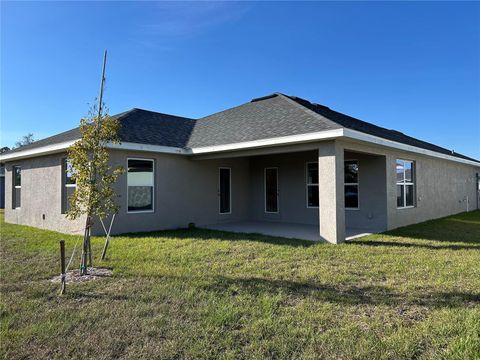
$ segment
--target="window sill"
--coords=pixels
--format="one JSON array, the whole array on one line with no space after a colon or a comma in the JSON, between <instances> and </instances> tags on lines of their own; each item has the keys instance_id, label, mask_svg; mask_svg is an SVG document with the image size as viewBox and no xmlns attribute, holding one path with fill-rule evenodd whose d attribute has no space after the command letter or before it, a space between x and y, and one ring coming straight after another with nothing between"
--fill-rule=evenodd
<instances>
[{"instance_id":1,"label":"window sill","mask_svg":"<svg viewBox=\"0 0 480 360\"><path fill-rule=\"evenodd\" d=\"M405 207L397 207L397 210L407 209L411 209L416 207L414 206L407 206Z\"/></svg>"},{"instance_id":2,"label":"window sill","mask_svg":"<svg viewBox=\"0 0 480 360\"><path fill-rule=\"evenodd\" d=\"M345 210L358 211L361 209L359 208L345 208Z\"/></svg>"},{"instance_id":3,"label":"window sill","mask_svg":"<svg viewBox=\"0 0 480 360\"><path fill-rule=\"evenodd\" d=\"M146 210L144 211L127 211L127 214L135 214L150 213L154 213L154 210Z\"/></svg>"}]
</instances>

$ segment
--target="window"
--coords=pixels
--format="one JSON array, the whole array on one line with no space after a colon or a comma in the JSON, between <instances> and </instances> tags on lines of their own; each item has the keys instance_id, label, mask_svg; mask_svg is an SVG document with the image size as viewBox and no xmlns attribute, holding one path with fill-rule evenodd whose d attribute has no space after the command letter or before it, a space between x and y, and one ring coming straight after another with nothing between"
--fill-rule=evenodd
<instances>
[{"instance_id":1,"label":"window","mask_svg":"<svg viewBox=\"0 0 480 360\"><path fill-rule=\"evenodd\" d=\"M265 168L265 212L270 213L278 213L278 168Z\"/></svg>"},{"instance_id":2,"label":"window","mask_svg":"<svg viewBox=\"0 0 480 360\"><path fill-rule=\"evenodd\" d=\"M128 169L127 174L127 212L131 213L134 212L153 212L154 208L154 160L146 159L127 159L127 166Z\"/></svg>"},{"instance_id":3,"label":"window","mask_svg":"<svg viewBox=\"0 0 480 360\"><path fill-rule=\"evenodd\" d=\"M344 162L344 177L345 199L345 209L359 209L359 183L358 176L359 166L357 160L348 160Z\"/></svg>"},{"instance_id":4,"label":"window","mask_svg":"<svg viewBox=\"0 0 480 360\"><path fill-rule=\"evenodd\" d=\"M231 213L231 168L219 168L219 210L220 214L227 214Z\"/></svg>"},{"instance_id":5,"label":"window","mask_svg":"<svg viewBox=\"0 0 480 360\"><path fill-rule=\"evenodd\" d=\"M70 207L70 198L76 189L76 182L73 176L74 175L74 171L70 163L67 159L63 159L62 166L62 212L63 214L67 213Z\"/></svg>"},{"instance_id":6,"label":"window","mask_svg":"<svg viewBox=\"0 0 480 360\"><path fill-rule=\"evenodd\" d=\"M412 161L397 159L396 162L396 173L397 195L397 208L404 208L413 207L415 203L414 197L414 162Z\"/></svg>"},{"instance_id":7,"label":"window","mask_svg":"<svg viewBox=\"0 0 480 360\"><path fill-rule=\"evenodd\" d=\"M21 167L15 165L12 169L13 179L12 184L13 182L13 186L12 207L13 209L22 207L21 206Z\"/></svg>"},{"instance_id":8,"label":"window","mask_svg":"<svg viewBox=\"0 0 480 360\"><path fill-rule=\"evenodd\" d=\"M307 163L306 174L307 208L318 208L319 204L319 198L318 175L318 162L313 162L311 163Z\"/></svg>"}]
</instances>

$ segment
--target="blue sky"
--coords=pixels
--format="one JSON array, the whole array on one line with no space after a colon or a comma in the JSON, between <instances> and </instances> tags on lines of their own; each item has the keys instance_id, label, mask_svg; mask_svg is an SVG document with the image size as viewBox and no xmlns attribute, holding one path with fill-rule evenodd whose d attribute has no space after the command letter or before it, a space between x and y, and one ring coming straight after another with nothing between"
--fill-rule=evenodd
<instances>
[{"instance_id":1,"label":"blue sky","mask_svg":"<svg viewBox=\"0 0 480 360\"><path fill-rule=\"evenodd\" d=\"M200 117L277 91L306 98L350 115L426 140L480 159L480 3L440 2L336 2L241 2L161 3L149 2L1 2L1 144L10 146L24 134L32 131L37 139L75 127L98 94L103 49L108 48L106 102L112 114L135 107L190 117Z\"/></svg>"}]
</instances>

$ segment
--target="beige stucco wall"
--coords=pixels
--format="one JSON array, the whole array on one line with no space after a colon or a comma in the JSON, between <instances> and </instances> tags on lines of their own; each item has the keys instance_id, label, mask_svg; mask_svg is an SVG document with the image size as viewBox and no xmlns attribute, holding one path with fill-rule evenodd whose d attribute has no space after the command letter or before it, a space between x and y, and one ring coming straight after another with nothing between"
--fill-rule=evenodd
<instances>
[{"instance_id":1,"label":"beige stucco wall","mask_svg":"<svg viewBox=\"0 0 480 360\"><path fill-rule=\"evenodd\" d=\"M86 219L82 218L73 221L66 219L65 215L61 213L62 201L62 159L66 156L63 154L51 155L5 163L6 170L5 177L6 182L5 197L5 221L9 223L13 223L32 226L40 228L49 229L65 233L81 233ZM12 172L12 166L21 166L21 208L12 209L12 183L13 179Z\"/></svg>"},{"instance_id":2,"label":"beige stucco wall","mask_svg":"<svg viewBox=\"0 0 480 360\"><path fill-rule=\"evenodd\" d=\"M342 147L347 150L383 155L386 161L387 219L387 228L391 229L466 211L467 210L466 197L468 196L470 204L469 210L476 209L476 173L480 173L480 166L469 165L414 153L358 143L341 141ZM415 208L397 209L396 198L396 172L395 167L397 158L413 160L416 168L415 185L417 202Z\"/></svg>"},{"instance_id":3,"label":"beige stucco wall","mask_svg":"<svg viewBox=\"0 0 480 360\"><path fill-rule=\"evenodd\" d=\"M387 206L386 175L386 157L379 155L371 155L363 153L345 151L344 156L346 160L357 160L359 165L359 186L359 208L354 210L350 209L345 209L345 222L347 228L360 229L371 231L383 231L387 229L387 214L386 210Z\"/></svg>"},{"instance_id":4,"label":"beige stucco wall","mask_svg":"<svg viewBox=\"0 0 480 360\"><path fill-rule=\"evenodd\" d=\"M183 156L140 152L111 151L111 164L127 167L126 162L129 157L155 159L155 186L154 209L153 213L127 213L126 199L127 177L126 173L120 177L116 185L119 196L117 202L121 207L113 226L112 233L139 232L186 227L190 222L201 225L247 219L248 209L248 160L243 158L197 161ZM64 214L61 214L62 196L62 172L61 163L66 154L56 154L12 162L6 164L6 199L5 220L7 222L54 230L65 233L83 233L84 218L73 221L66 219ZM232 214L219 214L218 181L218 170L219 166L232 167ZM22 192L21 197L22 205L20 209L12 209L12 168L15 164L22 167ZM96 235L103 233L97 221L93 231Z\"/></svg>"},{"instance_id":5,"label":"beige stucco wall","mask_svg":"<svg viewBox=\"0 0 480 360\"><path fill-rule=\"evenodd\" d=\"M276 221L305 224L319 224L318 208L307 208L306 189L306 163L318 161L318 154L315 150L306 152L300 152L281 154L256 156L250 157L250 183L249 214L250 220L259 221ZM264 170L268 167L274 167L278 168L279 213L266 213L265 208L264 179Z\"/></svg>"},{"instance_id":6,"label":"beige stucco wall","mask_svg":"<svg viewBox=\"0 0 480 360\"><path fill-rule=\"evenodd\" d=\"M326 141L319 144L318 152L319 174L319 233L321 239L333 243L344 242L346 233L345 224L344 189L344 153L343 149L338 141Z\"/></svg>"},{"instance_id":7,"label":"beige stucco wall","mask_svg":"<svg viewBox=\"0 0 480 360\"><path fill-rule=\"evenodd\" d=\"M246 220L248 212L248 180L249 172L247 158L206 160L198 161L191 158L179 155L159 154L142 152L122 151L112 151L111 162L116 166L127 167L127 157L155 159L155 184L154 213L127 213L127 199L126 195L127 183L127 177L126 173L120 177L117 183L117 191L121 196L118 200L121 208L116 218L113 232L117 233L147 231L187 227L189 223L194 223L198 226L224 222ZM232 189L231 214L219 214L218 173L218 167L231 167L231 185Z\"/></svg>"},{"instance_id":8,"label":"beige stucco wall","mask_svg":"<svg viewBox=\"0 0 480 360\"><path fill-rule=\"evenodd\" d=\"M250 151L247 157L210 158L116 150L112 152L112 164L125 166L127 157L155 159L155 209L153 213L126 214L126 174L122 175L117 184L121 208L113 228L113 233L135 232L184 227L192 222L199 226L223 222L251 220L267 220L311 224L319 224L319 209L306 209L305 162L320 160L320 149L333 142L320 143L311 143L308 148L298 148L299 152L281 153L293 147L270 148L276 155L265 155L266 148L260 151L258 157L254 151ZM336 214L336 220L324 215L326 226L331 226L338 230L338 225L346 222L346 226L372 228L380 224L385 228L390 229L456 213L466 211L466 197L470 198L470 210L476 207L475 173L480 172L480 167L360 143L336 140L334 148L348 159L353 151L360 160L360 212L343 211L343 192L337 191L331 204L341 204L338 209L325 209L324 214ZM61 161L65 154L57 154L6 163L6 189L5 218L7 222L22 224L69 233L82 231L83 219L68 221L61 212L61 196L62 178ZM396 209L395 158L414 159L416 166L416 185L417 207L408 209ZM264 214L263 168L277 165L279 172L280 214ZM218 170L221 166L230 167L232 171L232 214L219 214ZM12 209L12 165L22 166L22 209ZM343 187L342 170L337 165L335 177L327 170L320 177L325 189L336 178L339 182L336 186ZM328 191L324 191L322 196L329 197ZM332 162L327 159L325 169ZM99 226L94 232L99 233Z\"/></svg>"}]
</instances>

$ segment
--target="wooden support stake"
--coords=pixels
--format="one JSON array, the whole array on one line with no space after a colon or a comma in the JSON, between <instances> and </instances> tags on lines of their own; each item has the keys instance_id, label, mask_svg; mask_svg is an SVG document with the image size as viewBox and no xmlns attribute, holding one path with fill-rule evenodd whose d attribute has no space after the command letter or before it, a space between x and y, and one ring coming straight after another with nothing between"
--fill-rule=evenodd
<instances>
[{"instance_id":1,"label":"wooden support stake","mask_svg":"<svg viewBox=\"0 0 480 360\"><path fill-rule=\"evenodd\" d=\"M88 224L88 220L84 231L84 235L82 247L81 263L80 268L80 275L84 275L87 274L87 257L88 247L87 240Z\"/></svg>"},{"instance_id":2,"label":"wooden support stake","mask_svg":"<svg viewBox=\"0 0 480 360\"><path fill-rule=\"evenodd\" d=\"M60 293L61 295L65 294L66 288L66 282L65 255L65 242L64 240L60 240L60 247L61 267L61 288Z\"/></svg>"},{"instance_id":3,"label":"wooden support stake","mask_svg":"<svg viewBox=\"0 0 480 360\"><path fill-rule=\"evenodd\" d=\"M88 230L88 254L89 266L92 267L93 267L92 256L91 239L91 226Z\"/></svg>"},{"instance_id":4,"label":"wooden support stake","mask_svg":"<svg viewBox=\"0 0 480 360\"><path fill-rule=\"evenodd\" d=\"M103 250L101 259L104 260L106 256L106 253L108 248L110 237L110 235L112 227L116 214L113 214L109 229L107 233L103 220L100 219L101 222L103 227L106 234L106 239Z\"/></svg>"}]
</instances>

